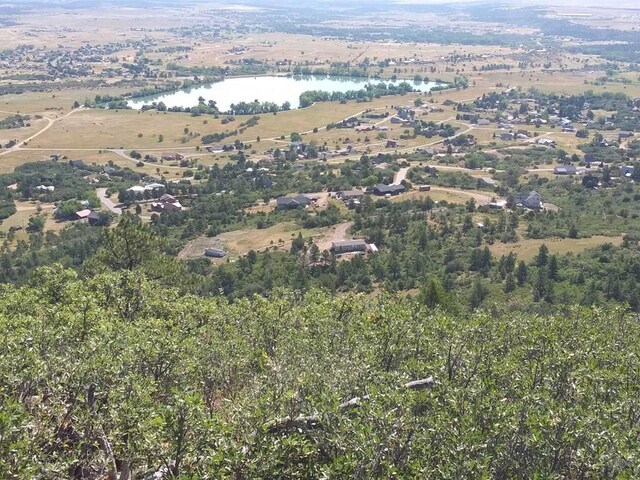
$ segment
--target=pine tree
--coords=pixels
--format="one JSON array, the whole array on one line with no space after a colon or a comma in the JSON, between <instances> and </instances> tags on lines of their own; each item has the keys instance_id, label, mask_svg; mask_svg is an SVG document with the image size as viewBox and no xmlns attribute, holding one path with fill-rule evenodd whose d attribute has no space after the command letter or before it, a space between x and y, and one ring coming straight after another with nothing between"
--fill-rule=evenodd
<instances>
[{"instance_id":1,"label":"pine tree","mask_svg":"<svg viewBox=\"0 0 640 480\"><path fill-rule=\"evenodd\" d=\"M524 261L520 261L517 268L516 273L517 286L523 286L527 280L528 274L528 270L526 265Z\"/></svg>"}]
</instances>

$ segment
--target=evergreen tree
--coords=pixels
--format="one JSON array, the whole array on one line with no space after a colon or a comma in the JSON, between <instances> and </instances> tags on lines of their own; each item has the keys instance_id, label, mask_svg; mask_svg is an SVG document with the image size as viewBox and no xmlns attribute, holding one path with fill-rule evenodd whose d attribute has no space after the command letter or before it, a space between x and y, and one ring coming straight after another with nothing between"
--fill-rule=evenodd
<instances>
[{"instance_id":1,"label":"evergreen tree","mask_svg":"<svg viewBox=\"0 0 640 480\"><path fill-rule=\"evenodd\" d=\"M520 261L516 270L516 276L517 284L518 286L522 286L526 283L528 276L528 270L526 265L524 261Z\"/></svg>"}]
</instances>

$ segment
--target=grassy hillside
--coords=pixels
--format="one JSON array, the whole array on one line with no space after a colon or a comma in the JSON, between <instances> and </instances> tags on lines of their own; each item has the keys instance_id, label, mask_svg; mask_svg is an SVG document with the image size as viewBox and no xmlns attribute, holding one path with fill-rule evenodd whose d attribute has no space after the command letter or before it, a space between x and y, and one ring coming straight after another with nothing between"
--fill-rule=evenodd
<instances>
[{"instance_id":1,"label":"grassy hillside","mask_svg":"<svg viewBox=\"0 0 640 480\"><path fill-rule=\"evenodd\" d=\"M146 478L155 471L167 478L637 478L640 409L640 324L623 310L567 309L561 316L545 317L497 312L458 318L426 309L410 300L383 295L378 298L350 295L337 298L316 290L304 295L284 291L231 304L222 299L181 296L134 273L103 274L89 280L78 278L74 272L54 267L40 270L30 287L3 287L0 299L0 478ZM407 382L433 377L433 385L420 391L406 387Z\"/></svg>"}]
</instances>

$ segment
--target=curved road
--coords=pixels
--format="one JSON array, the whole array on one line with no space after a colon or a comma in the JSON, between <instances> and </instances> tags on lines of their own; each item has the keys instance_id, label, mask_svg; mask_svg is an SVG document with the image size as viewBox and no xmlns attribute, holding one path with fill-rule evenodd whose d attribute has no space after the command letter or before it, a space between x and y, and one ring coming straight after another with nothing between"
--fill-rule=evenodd
<instances>
[{"instance_id":1,"label":"curved road","mask_svg":"<svg viewBox=\"0 0 640 480\"><path fill-rule=\"evenodd\" d=\"M96 191L97 196L103 206L115 214L118 215L122 214L122 209L116 206L116 205L110 198L106 197L107 188L97 188Z\"/></svg>"}]
</instances>

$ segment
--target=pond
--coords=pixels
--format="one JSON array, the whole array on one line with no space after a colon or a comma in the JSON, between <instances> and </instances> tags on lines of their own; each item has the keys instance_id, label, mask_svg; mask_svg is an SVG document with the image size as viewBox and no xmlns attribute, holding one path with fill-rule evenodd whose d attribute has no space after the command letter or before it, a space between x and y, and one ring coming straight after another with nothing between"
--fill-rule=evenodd
<instances>
[{"instance_id":1,"label":"pond","mask_svg":"<svg viewBox=\"0 0 640 480\"><path fill-rule=\"evenodd\" d=\"M216 101L220 111L228 111L231 104L236 104L242 102L272 102L279 105L289 101L291 108L299 108L299 95L306 91L315 90L330 92L344 92L363 89L367 84L374 84L384 83L388 85L397 85L406 81L412 86L414 90L426 92L441 84L434 82L417 82L399 79L395 81L372 79L357 77L298 76L294 77L280 76L260 76L256 77L240 77L227 79L223 81L191 89L172 92L150 97L144 97L128 101L129 106L134 109L139 109L154 102L163 102L168 108L177 107L192 107L198 105L198 97L203 97L207 103L210 99Z\"/></svg>"}]
</instances>

